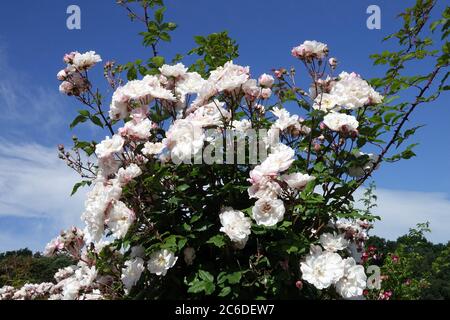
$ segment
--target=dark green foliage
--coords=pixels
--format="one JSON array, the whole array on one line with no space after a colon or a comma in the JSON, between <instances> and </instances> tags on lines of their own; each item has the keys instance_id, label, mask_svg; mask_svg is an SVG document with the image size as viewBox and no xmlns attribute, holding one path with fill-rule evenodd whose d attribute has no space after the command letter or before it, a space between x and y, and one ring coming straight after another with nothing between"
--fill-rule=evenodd
<instances>
[{"instance_id":1,"label":"dark green foliage","mask_svg":"<svg viewBox=\"0 0 450 320\"><path fill-rule=\"evenodd\" d=\"M38 253L33 254L31 250L27 249L21 249L16 251L9 251L4 253L0 253L0 287L7 285L18 288L22 286L26 283L31 283L54 282L54 274L61 268L74 264L73 260L66 256L45 257Z\"/></svg>"},{"instance_id":2,"label":"dark green foliage","mask_svg":"<svg viewBox=\"0 0 450 320\"><path fill-rule=\"evenodd\" d=\"M450 241L446 244L434 244L426 239L424 233L429 231L428 224L419 224L416 229L411 229L409 234L400 237L395 241L386 240L375 236L371 236L367 244L367 249L371 246L375 247L376 259L370 258L367 264L376 264L381 266L382 275L389 276L382 283L382 290L389 290L393 292L393 299L450 299ZM369 295L370 298L376 298L378 295Z\"/></svg>"},{"instance_id":3,"label":"dark green foliage","mask_svg":"<svg viewBox=\"0 0 450 320\"><path fill-rule=\"evenodd\" d=\"M218 67L223 66L226 62L234 59L239 56L237 42L229 37L227 32L224 31L219 33L215 33L205 36L196 36L194 37L197 47L189 51L188 55L196 54L201 57L191 66L190 71L195 71L204 77L208 76L210 72Z\"/></svg>"}]
</instances>

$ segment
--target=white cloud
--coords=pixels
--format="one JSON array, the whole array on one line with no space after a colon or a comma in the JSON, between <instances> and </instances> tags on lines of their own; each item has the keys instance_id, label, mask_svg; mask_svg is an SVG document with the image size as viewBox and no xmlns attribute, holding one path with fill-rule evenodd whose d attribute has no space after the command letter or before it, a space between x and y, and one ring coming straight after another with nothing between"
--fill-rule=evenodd
<instances>
[{"instance_id":1,"label":"white cloud","mask_svg":"<svg viewBox=\"0 0 450 320\"><path fill-rule=\"evenodd\" d=\"M381 188L376 190L376 194L378 198L377 202L378 206L373 211L374 214L378 215L383 219L375 223L375 227L371 234L394 240L398 237L407 233L410 228L415 227L417 223L430 222L431 233L425 235L430 241L445 243L450 240L450 200L446 193L432 192L423 192L385 189ZM360 197L361 193L357 193L356 198Z\"/></svg>"},{"instance_id":2,"label":"white cloud","mask_svg":"<svg viewBox=\"0 0 450 320\"><path fill-rule=\"evenodd\" d=\"M11 249L11 244L17 244L18 248L27 246L31 248L38 248L57 234L51 234L72 225L81 225L80 215L83 210L83 206L86 190L81 190L71 198L70 194L73 184L80 180L74 172L68 168L63 161L57 158L57 149L36 144L14 144L0 140L0 219L4 220L8 217L15 217L18 224L23 220L32 221L23 226L31 230L22 230L13 235L9 225L0 225L0 250L7 248ZM23 242L20 246L18 241L21 237ZM43 239L46 235L47 239Z\"/></svg>"},{"instance_id":3,"label":"white cloud","mask_svg":"<svg viewBox=\"0 0 450 320\"><path fill-rule=\"evenodd\" d=\"M0 125L5 128L2 135L4 139L7 133L9 137L24 139L30 134L29 129L47 138L53 138L56 130L66 128L69 120L63 118L65 113L64 106L67 102L58 90L56 78L54 86L42 85L39 75L28 74L15 69L10 65L5 44L0 43L0 104L1 108L0 119Z\"/></svg>"}]
</instances>

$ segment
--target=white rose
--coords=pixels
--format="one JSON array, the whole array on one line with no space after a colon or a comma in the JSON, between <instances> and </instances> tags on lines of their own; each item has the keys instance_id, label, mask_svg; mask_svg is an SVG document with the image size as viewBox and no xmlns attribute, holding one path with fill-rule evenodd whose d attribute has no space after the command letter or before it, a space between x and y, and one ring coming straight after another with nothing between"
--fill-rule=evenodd
<instances>
[{"instance_id":1,"label":"white rose","mask_svg":"<svg viewBox=\"0 0 450 320\"><path fill-rule=\"evenodd\" d=\"M260 86L266 87L269 88L273 86L274 80L273 76L269 75L264 73L264 74L261 75L258 80Z\"/></svg>"},{"instance_id":2,"label":"white rose","mask_svg":"<svg viewBox=\"0 0 450 320\"><path fill-rule=\"evenodd\" d=\"M316 247L314 252L312 252L307 256L305 261L301 263L302 278L312 284L318 289L321 290L327 288L338 281L343 277L345 265L344 262L339 254L326 251L322 253L321 249Z\"/></svg>"},{"instance_id":3,"label":"white rose","mask_svg":"<svg viewBox=\"0 0 450 320\"><path fill-rule=\"evenodd\" d=\"M356 265L354 258L348 258L344 260L345 266L344 276L336 283L336 289L339 294L344 298L348 299L362 296L363 292L367 285L367 277L365 273L363 265Z\"/></svg>"},{"instance_id":4,"label":"white rose","mask_svg":"<svg viewBox=\"0 0 450 320\"><path fill-rule=\"evenodd\" d=\"M121 152L125 141L124 140L120 135L115 134L112 138L106 137L107 138L100 143L96 145L95 154L100 158L108 157L115 153Z\"/></svg>"},{"instance_id":5,"label":"white rose","mask_svg":"<svg viewBox=\"0 0 450 320\"><path fill-rule=\"evenodd\" d=\"M294 173L292 174L286 174L281 176L281 177L292 189L296 189L300 190L304 188L309 182L314 180L316 178L313 176L311 176L307 174L298 173Z\"/></svg>"},{"instance_id":6,"label":"white rose","mask_svg":"<svg viewBox=\"0 0 450 320\"><path fill-rule=\"evenodd\" d=\"M344 234L337 234L325 233L320 236L320 242L324 249L328 251L333 252L339 251L344 249L348 247L349 242L345 239Z\"/></svg>"},{"instance_id":7,"label":"white rose","mask_svg":"<svg viewBox=\"0 0 450 320\"><path fill-rule=\"evenodd\" d=\"M283 201L279 199L265 198L257 200L253 208L252 207L253 218L258 225L270 226L274 226L279 222L283 220L285 209Z\"/></svg>"},{"instance_id":8,"label":"white rose","mask_svg":"<svg viewBox=\"0 0 450 320\"><path fill-rule=\"evenodd\" d=\"M150 259L147 263L147 267L150 272L159 276L166 276L168 269L172 268L175 264L178 258L179 257L175 257L174 253L167 250L168 249L164 249L159 251L155 252L150 255Z\"/></svg>"},{"instance_id":9,"label":"white rose","mask_svg":"<svg viewBox=\"0 0 450 320\"><path fill-rule=\"evenodd\" d=\"M124 266L122 269L121 279L124 286L128 291L137 283L141 276L141 275L145 268L144 265L144 261L143 259L139 257L135 257L135 258L125 261Z\"/></svg>"},{"instance_id":10,"label":"white rose","mask_svg":"<svg viewBox=\"0 0 450 320\"><path fill-rule=\"evenodd\" d=\"M333 112L326 115L325 116L323 122L328 128L334 131L341 132L350 132L354 131L358 128L359 124L355 117L353 116L341 113L340 113Z\"/></svg>"},{"instance_id":11,"label":"white rose","mask_svg":"<svg viewBox=\"0 0 450 320\"><path fill-rule=\"evenodd\" d=\"M249 218L245 216L242 212L229 207L225 207L222 211L219 216L222 227L221 227L220 231L225 233L228 237L240 247L243 248L245 245L251 232L251 222Z\"/></svg>"}]
</instances>

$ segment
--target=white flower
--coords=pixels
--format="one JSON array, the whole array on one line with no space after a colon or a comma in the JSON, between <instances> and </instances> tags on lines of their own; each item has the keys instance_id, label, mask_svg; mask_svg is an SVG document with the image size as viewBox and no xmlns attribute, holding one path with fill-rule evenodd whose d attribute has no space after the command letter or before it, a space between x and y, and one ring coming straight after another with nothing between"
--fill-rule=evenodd
<instances>
[{"instance_id":1,"label":"white flower","mask_svg":"<svg viewBox=\"0 0 450 320\"><path fill-rule=\"evenodd\" d=\"M95 266L90 267L81 261L78 265L80 267L76 270L74 275L77 280L81 286L85 287L89 287L93 284L97 277L98 273Z\"/></svg>"},{"instance_id":2,"label":"white flower","mask_svg":"<svg viewBox=\"0 0 450 320\"><path fill-rule=\"evenodd\" d=\"M159 276L165 276L168 269L172 268L175 264L178 258L179 257L175 257L174 253L165 249L153 253L150 255L150 259L147 263L147 267L150 272Z\"/></svg>"},{"instance_id":3,"label":"white flower","mask_svg":"<svg viewBox=\"0 0 450 320\"><path fill-rule=\"evenodd\" d=\"M58 269L59 270L55 273L54 277L57 282L59 282L71 276L75 273L76 268L78 268L77 266L73 265L74 266L69 266L64 268Z\"/></svg>"},{"instance_id":4,"label":"white flower","mask_svg":"<svg viewBox=\"0 0 450 320\"><path fill-rule=\"evenodd\" d=\"M353 166L349 168L349 175L352 177L361 177L365 175L367 171L371 170L380 157L371 153L367 154L359 151L354 155L358 158L363 157L368 157L367 161L364 165L360 166ZM375 169L379 168L379 163L376 168Z\"/></svg>"},{"instance_id":5,"label":"white flower","mask_svg":"<svg viewBox=\"0 0 450 320\"><path fill-rule=\"evenodd\" d=\"M119 133L123 136L126 136L131 139L136 140L145 140L149 138L151 134L150 130L152 129L152 122L147 118L144 119L139 121L131 120L127 122L126 122L124 127L119 129Z\"/></svg>"},{"instance_id":6,"label":"white flower","mask_svg":"<svg viewBox=\"0 0 450 320\"><path fill-rule=\"evenodd\" d=\"M348 258L344 260L345 266L344 276L336 283L336 290L342 297L347 299L362 296L363 291L366 287L367 281L367 277L364 271L364 267L361 265L356 265L354 258Z\"/></svg>"},{"instance_id":7,"label":"white flower","mask_svg":"<svg viewBox=\"0 0 450 320\"><path fill-rule=\"evenodd\" d=\"M196 256L195 251L195 249L191 247L186 247L183 252L184 254L184 260L187 265L192 265L194 260Z\"/></svg>"},{"instance_id":8,"label":"white flower","mask_svg":"<svg viewBox=\"0 0 450 320\"><path fill-rule=\"evenodd\" d=\"M132 104L139 106L148 105L154 98L171 101L176 100L171 91L162 87L157 76L147 75L141 80L133 80L121 87L117 88L113 95L111 104L109 114L112 119L123 119L127 117Z\"/></svg>"},{"instance_id":9,"label":"white flower","mask_svg":"<svg viewBox=\"0 0 450 320\"><path fill-rule=\"evenodd\" d=\"M62 300L75 300L78 296L81 286L79 282L75 279L69 279L71 280L67 282L63 288L62 295Z\"/></svg>"},{"instance_id":10,"label":"white flower","mask_svg":"<svg viewBox=\"0 0 450 320\"><path fill-rule=\"evenodd\" d=\"M176 78L184 76L187 72L188 68L186 68L182 63L178 63L175 65L168 65L166 64L159 68L159 70L161 74L167 77L172 77Z\"/></svg>"},{"instance_id":11,"label":"white flower","mask_svg":"<svg viewBox=\"0 0 450 320\"><path fill-rule=\"evenodd\" d=\"M299 123L299 119L298 115L293 115L291 116L289 112L285 109L281 109L277 107L274 107L271 112L278 118L275 122L274 121L273 127L278 129L282 131L286 129L291 126L293 126Z\"/></svg>"},{"instance_id":12,"label":"white flower","mask_svg":"<svg viewBox=\"0 0 450 320\"><path fill-rule=\"evenodd\" d=\"M288 174L282 175L281 178L293 189L295 189L302 190L309 182L314 180L316 178L313 176L311 176L307 174L303 174L298 172L299 173Z\"/></svg>"},{"instance_id":13,"label":"white flower","mask_svg":"<svg viewBox=\"0 0 450 320\"><path fill-rule=\"evenodd\" d=\"M106 137L107 138L100 143L96 145L95 154L100 158L108 157L112 155L114 153L121 152L125 141L124 140L120 135L115 134L112 138Z\"/></svg>"},{"instance_id":14,"label":"white flower","mask_svg":"<svg viewBox=\"0 0 450 320\"><path fill-rule=\"evenodd\" d=\"M338 104L348 109L353 109L361 107L365 105L369 105L381 103L383 97L377 92L364 80L356 73L352 73L342 72L339 76L339 81L335 82L330 91L330 94L336 97Z\"/></svg>"},{"instance_id":15,"label":"white flower","mask_svg":"<svg viewBox=\"0 0 450 320\"><path fill-rule=\"evenodd\" d=\"M257 199L266 198L270 198L275 199L282 193L282 189L280 185L275 181L271 178L267 176L260 176L260 174L257 170L258 166L250 172L250 180L253 184L248 189L248 194L250 198L259 198Z\"/></svg>"},{"instance_id":16,"label":"white flower","mask_svg":"<svg viewBox=\"0 0 450 320\"><path fill-rule=\"evenodd\" d=\"M90 51L82 54L78 52L76 52L73 58L73 62L72 63L75 68L80 71L89 69L97 63L102 61L100 55L96 54L95 51Z\"/></svg>"},{"instance_id":17,"label":"white flower","mask_svg":"<svg viewBox=\"0 0 450 320\"><path fill-rule=\"evenodd\" d=\"M324 249L328 251L333 252L339 251L344 249L348 247L349 242L345 239L344 234L337 234L325 233L320 236L320 242Z\"/></svg>"},{"instance_id":18,"label":"white flower","mask_svg":"<svg viewBox=\"0 0 450 320\"><path fill-rule=\"evenodd\" d=\"M295 152L294 150L285 144L280 143L270 148L271 152L268 157L264 160L260 166L266 172L270 172L277 173L285 171L291 166L294 160Z\"/></svg>"},{"instance_id":19,"label":"white flower","mask_svg":"<svg viewBox=\"0 0 450 320\"><path fill-rule=\"evenodd\" d=\"M340 99L336 96L328 93L323 93L316 97L314 101L313 108L317 110L321 110L327 112L333 110L339 110Z\"/></svg>"},{"instance_id":20,"label":"white flower","mask_svg":"<svg viewBox=\"0 0 450 320\"><path fill-rule=\"evenodd\" d=\"M252 101L256 99L260 96L261 90L261 88L257 85L257 81L254 79L249 79L242 85L242 89L246 95L247 98Z\"/></svg>"},{"instance_id":21,"label":"white flower","mask_svg":"<svg viewBox=\"0 0 450 320\"><path fill-rule=\"evenodd\" d=\"M142 152L145 155L149 155L149 156L161 153L165 146L163 143L159 142L154 143L150 142L146 142L144 145L144 149L143 147Z\"/></svg>"},{"instance_id":22,"label":"white flower","mask_svg":"<svg viewBox=\"0 0 450 320\"><path fill-rule=\"evenodd\" d=\"M186 95L189 94L199 93L207 82L207 81L202 78L201 75L195 72L189 72L175 82L175 91L180 104L184 104L186 101Z\"/></svg>"},{"instance_id":23,"label":"white flower","mask_svg":"<svg viewBox=\"0 0 450 320\"><path fill-rule=\"evenodd\" d=\"M232 61L228 61L223 67L219 67L215 70L211 71L208 81L214 83L217 91L232 91L239 88L248 80L249 76L249 67L243 67L238 65L234 65Z\"/></svg>"},{"instance_id":24,"label":"white flower","mask_svg":"<svg viewBox=\"0 0 450 320\"><path fill-rule=\"evenodd\" d=\"M278 199L266 198L261 199L257 200L253 208L252 207L253 218L258 225L271 226L275 225L279 222L283 220L285 209L283 201Z\"/></svg>"},{"instance_id":25,"label":"white flower","mask_svg":"<svg viewBox=\"0 0 450 320\"><path fill-rule=\"evenodd\" d=\"M141 175L142 171L139 166L133 163L125 168L120 168L117 174L117 177L120 183L123 185L128 183L133 179Z\"/></svg>"},{"instance_id":26,"label":"white flower","mask_svg":"<svg viewBox=\"0 0 450 320\"><path fill-rule=\"evenodd\" d=\"M302 44L293 48L291 52L293 56L307 61L311 61L313 59L323 59L328 53L328 48L326 44L314 40L312 41L307 40Z\"/></svg>"},{"instance_id":27,"label":"white flower","mask_svg":"<svg viewBox=\"0 0 450 320\"><path fill-rule=\"evenodd\" d=\"M190 114L187 118L188 121L197 122L195 124L203 127L214 126L218 126L223 125L223 121L229 121L231 118L231 113L222 107L226 104L215 99L213 102L197 108L194 112Z\"/></svg>"},{"instance_id":28,"label":"white flower","mask_svg":"<svg viewBox=\"0 0 450 320\"><path fill-rule=\"evenodd\" d=\"M261 75L258 80L260 86L269 88L273 86L274 80L273 76L269 75L264 73L264 74Z\"/></svg>"},{"instance_id":29,"label":"white flower","mask_svg":"<svg viewBox=\"0 0 450 320\"><path fill-rule=\"evenodd\" d=\"M328 128L334 131L341 132L350 132L354 131L358 128L359 124L355 117L347 114L333 112L326 115L325 116L323 122Z\"/></svg>"},{"instance_id":30,"label":"white flower","mask_svg":"<svg viewBox=\"0 0 450 320\"><path fill-rule=\"evenodd\" d=\"M190 161L192 157L202 149L205 137L201 126L194 122L190 121L187 119L177 119L170 127L166 133L166 137L163 141L163 144L170 150L172 159L178 161Z\"/></svg>"},{"instance_id":31,"label":"white flower","mask_svg":"<svg viewBox=\"0 0 450 320\"><path fill-rule=\"evenodd\" d=\"M247 217L241 211L235 210L230 207L225 207L222 211L219 216L222 227L221 226L220 231L225 233L233 242L237 244L239 248L243 248L245 245L251 232L251 220Z\"/></svg>"},{"instance_id":32,"label":"white flower","mask_svg":"<svg viewBox=\"0 0 450 320\"><path fill-rule=\"evenodd\" d=\"M112 155L108 157L103 157L98 159L98 166L99 170L98 175L105 177L103 178L107 178L111 175L116 174L120 166L120 161L116 160Z\"/></svg>"},{"instance_id":33,"label":"white flower","mask_svg":"<svg viewBox=\"0 0 450 320\"><path fill-rule=\"evenodd\" d=\"M96 181L92 190L88 194L87 199L85 202L85 210L80 218L86 223L86 228L84 232L89 241L97 242L100 241L104 231L105 217L105 212L111 202L120 198L122 193L122 188L117 180L110 180L110 183L105 183L102 181Z\"/></svg>"},{"instance_id":34,"label":"white flower","mask_svg":"<svg viewBox=\"0 0 450 320\"><path fill-rule=\"evenodd\" d=\"M119 201L115 201L112 206L108 213L107 218L105 222L108 227L112 232L113 236L117 238L123 238L126 234L130 226L135 220L135 216L134 212L127 207L123 202Z\"/></svg>"},{"instance_id":35,"label":"white flower","mask_svg":"<svg viewBox=\"0 0 450 320\"><path fill-rule=\"evenodd\" d=\"M133 258L133 259L125 261L124 265L126 266L122 269L121 279L124 286L128 291L137 283L141 276L141 275L145 268L144 266L144 262L143 258L138 257Z\"/></svg>"},{"instance_id":36,"label":"white flower","mask_svg":"<svg viewBox=\"0 0 450 320\"><path fill-rule=\"evenodd\" d=\"M302 279L314 285L317 289L321 290L327 288L338 281L343 277L345 265L344 262L339 254L326 251L324 253L319 247L315 247L313 251L307 256L305 261L301 263Z\"/></svg>"}]
</instances>

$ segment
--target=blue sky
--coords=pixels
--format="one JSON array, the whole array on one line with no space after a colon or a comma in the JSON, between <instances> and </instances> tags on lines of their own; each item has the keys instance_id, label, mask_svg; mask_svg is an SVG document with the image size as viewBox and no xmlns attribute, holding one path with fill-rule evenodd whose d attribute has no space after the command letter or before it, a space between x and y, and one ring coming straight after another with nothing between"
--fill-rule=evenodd
<instances>
[{"instance_id":1,"label":"blue sky","mask_svg":"<svg viewBox=\"0 0 450 320\"><path fill-rule=\"evenodd\" d=\"M150 55L140 44L141 25L129 21L124 10L109 0L87 1L43 0L37 1L18 0L4 2L0 15L0 251L27 246L33 249L42 249L46 242L69 224L78 223L83 207L83 192L73 198L67 197L77 177L56 158L56 146L59 142L69 144L72 134L98 138L107 133L99 133L86 125L72 132L67 127L79 107L74 100L60 95L55 73L63 67L62 57L65 52L95 50L106 60L126 62ZM289 67L297 63L290 55L291 48L306 40L316 40L327 43L332 55L340 60L340 70L355 71L367 78L382 75L383 67L373 67L369 55L390 48L390 44L382 44L380 40L400 26L395 14L414 1L373 1L358 0L328 1L322 0L310 1L284 0L280 1L242 0L213 1L201 0L169 1L167 18L179 24L179 28L173 33L173 42L160 47L161 54L172 58L175 53L185 53L194 46L193 36L225 30L240 44L239 64L250 65L254 76L280 66ZM433 231L431 238L435 241L447 241L450 228L450 175L447 166L450 161L450 132L447 128L450 113L447 94L437 102L417 110L410 124L426 124L413 139L422 144L416 149L418 156L410 160L382 166L375 174L379 198L379 207L376 213L384 217L384 222L377 224L376 233L391 238L401 235L418 222L430 220ZM66 25L66 9L72 3L81 7L81 30L67 30ZM381 9L381 30L369 30L366 26L366 7L376 3ZM95 85L105 89L101 68L96 68L94 79ZM439 1L438 9L442 9L446 1ZM104 95L109 99L112 93L105 90ZM418 65L418 72L426 67ZM298 77L303 76L299 68Z\"/></svg>"}]
</instances>

